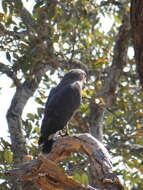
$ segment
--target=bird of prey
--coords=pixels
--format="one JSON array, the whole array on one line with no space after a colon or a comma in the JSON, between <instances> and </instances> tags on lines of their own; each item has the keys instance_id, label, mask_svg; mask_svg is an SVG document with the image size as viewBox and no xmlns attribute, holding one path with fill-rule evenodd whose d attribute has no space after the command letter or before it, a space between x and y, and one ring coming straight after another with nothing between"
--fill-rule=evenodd
<instances>
[{"instance_id":1,"label":"bird of prey","mask_svg":"<svg viewBox=\"0 0 143 190\"><path fill-rule=\"evenodd\" d=\"M54 143L53 136L57 131L62 130L67 123L73 115L76 109L79 108L81 101L82 96L81 94L82 88L86 80L86 74L83 70L79 69L72 69L66 74L65 75L59 84L55 87L51 89L49 96L46 103L44 117L42 121L41 130L41 135L39 139L39 145L42 146L42 152L44 153L48 153L51 151L53 143Z\"/></svg>"}]
</instances>

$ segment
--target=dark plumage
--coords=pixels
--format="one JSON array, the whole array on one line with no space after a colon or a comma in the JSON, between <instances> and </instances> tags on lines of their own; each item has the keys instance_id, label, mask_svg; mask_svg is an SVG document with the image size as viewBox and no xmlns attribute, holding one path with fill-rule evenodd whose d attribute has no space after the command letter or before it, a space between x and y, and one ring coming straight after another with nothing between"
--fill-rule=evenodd
<instances>
[{"instance_id":1,"label":"dark plumage","mask_svg":"<svg viewBox=\"0 0 143 190\"><path fill-rule=\"evenodd\" d=\"M63 78L61 82L56 87L51 90L47 101L46 104L44 116L41 127L41 135L39 139L39 145L42 145L42 149L43 153L48 153L51 151L52 145L54 141L52 138L52 134L53 135L58 131L64 128L64 127L73 115L76 109L80 106L81 100L81 91L86 78L86 74L83 70L79 69L74 69L70 71L63 77Z\"/></svg>"}]
</instances>

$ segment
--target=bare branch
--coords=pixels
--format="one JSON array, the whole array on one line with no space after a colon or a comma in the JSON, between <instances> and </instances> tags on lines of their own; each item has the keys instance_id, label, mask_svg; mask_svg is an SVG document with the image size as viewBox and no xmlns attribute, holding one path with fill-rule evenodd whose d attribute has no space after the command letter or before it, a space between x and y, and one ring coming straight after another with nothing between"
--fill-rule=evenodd
<instances>
[{"instance_id":1,"label":"bare branch","mask_svg":"<svg viewBox=\"0 0 143 190\"><path fill-rule=\"evenodd\" d=\"M104 146L97 140L89 134L79 134L77 135L69 136L60 138L54 143L52 151L47 155L40 155L37 160L34 160L21 166L19 169L12 170L7 173L8 176L15 176L23 180L34 181L37 186L44 190L56 189L65 190L74 190L79 189L84 190L88 190L92 189L95 190L95 188L89 187L85 187L79 183L72 180L68 178L60 168L56 164L60 162L65 160L69 155L70 157L71 152L75 152L86 153L88 156L91 164L94 169L94 176L98 182L96 187L101 190L105 189L109 190L120 190L124 189L119 180L117 176L113 173L112 169L113 169L110 158L109 154Z\"/></svg>"},{"instance_id":2,"label":"bare branch","mask_svg":"<svg viewBox=\"0 0 143 190\"><path fill-rule=\"evenodd\" d=\"M19 80L14 72L6 65L0 62L0 72L7 75L7 76L11 78L16 86L19 87L21 86L20 80Z\"/></svg>"}]
</instances>

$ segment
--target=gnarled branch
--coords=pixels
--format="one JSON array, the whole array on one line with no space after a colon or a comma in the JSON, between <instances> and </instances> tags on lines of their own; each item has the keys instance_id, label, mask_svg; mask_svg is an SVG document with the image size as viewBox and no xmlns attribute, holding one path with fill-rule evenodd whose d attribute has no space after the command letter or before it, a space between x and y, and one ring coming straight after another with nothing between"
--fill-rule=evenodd
<instances>
[{"instance_id":1,"label":"gnarled branch","mask_svg":"<svg viewBox=\"0 0 143 190\"><path fill-rule=\"evenodd\" d=\"M39 187L43 190L49 190L53 189L60 190L74 190L78 189L85 190L94 190L97 188L101 190L105 189L108 190L120 190L124 189L119 180L117 176L113 173L112 169L113 169L111 162L109 153L103 145L91 135L84 133L86 134L81 134L59 138L54 143L52 151L47 155L40 155L37 159L23 165L20 168L9 171L6 175L11 176L15 176L21 179L21 180L34 181L35 185ZM81 184L70 179L57 164L58 163L65 160L72 152L76 152L85 153L89 157L90 163L95 170L94 175L98 182L96 188L90 187L88 186L86 187Z\"/></svg>"}]
</instances>

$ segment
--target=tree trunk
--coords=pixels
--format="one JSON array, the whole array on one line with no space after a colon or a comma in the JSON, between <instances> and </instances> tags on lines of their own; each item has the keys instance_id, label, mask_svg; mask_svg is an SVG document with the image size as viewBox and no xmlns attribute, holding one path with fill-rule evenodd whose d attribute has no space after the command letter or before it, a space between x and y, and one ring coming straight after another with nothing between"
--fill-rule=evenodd
<instances>
[{"instance_id":1,"label":"tree trunk","mask_svg":"<svg viewBox=\"0 0 143 190\"><path fill-rule=\"evenodd\" d=\"M28 181L33 181L36 185L38 187L43 190L78 190L76 189L83 190L111 190L122 190L125 188L121 184L117 176L113 172L113 167L111 163L110 155L104 146L96 139L92 135L85 133L86 134L81 134L69 136L57 139L53 146L52 150L49 154L45 155L40 155L37 159L23 165L16 169L7 172L7 176L15 176L23 180ZM83 153L87 155L94 171L93 176L97 182L95 187L85 186L75 181L70 177L66 174L64 172L58 165L58 163L62 162L70 156L72 152L77 152L83 154Z\"/></svg>"},{"instance_id":2,"label":"tree trunk","mask_svg":"<svg viewBox=\"0 0 143 190\"><path fill-rule=\"evenodd\" d=\"M21 117L24 107L29 99L34 93L36 89L37 89L42 77L49 68L49 66L45 65L42 66L40 70L36 73L35 74L35 78L30 80L31 79L26 80L23 84L19 85L16 89L16 91L11 103L10 107L8 110L7 115L7 119L10 136L11 142L12 143L11 148L13 155L14 167L16 167L23 162L23 159L26 154L27 156L26 144L26 140L23 133L22 128L22 124ZM23 189L20 182L16 181L12 181L13 186L13 190L27 190L27 185L26 187L24 183L23 185Z\"/></svg>"},{"instance_id":3,"label":"tree trunk","mask_svg":"<svg viewBox=\"0 0 143 190\"><path fill-rule=\"evenodd\" d=\"M142 44L143 40L143 1L139 0L132 0L131 3L131 23L133 42L135 53L135 58L137 67L137 71L139 75L140 82L143 88L143 42Z\"/></svg>"},{"instance_id":4,"label":"tree trunk","mask_svg":"<svg viewBox=\"0 0 143 190\"><path fill-rule=\"evenodd\" d=\"M103 125L104 115L107 107L109 107L113 105L116 96L115 93L117 87L123 70L123 67L126 65L127 55L128 46L130 37L129 32L130 32L129 15L125 15L123 19L122 24L119 29L119 31L117 35L117 39L114 48L114 54L112 64L110 69L108 73L108 78L105 79L105 82L103 88L99 91L101 92L97 92L97 98L101 99L104 101L98 104L97 104L93 98L93 100L90 107L90 114L89 121L92 135L99 140L102 141L103 135ZM93 167L90 167L91 182L90 184L94 187L96 187L97 182L93 175L94 172Z\"/></svg>"}]
</instances>

